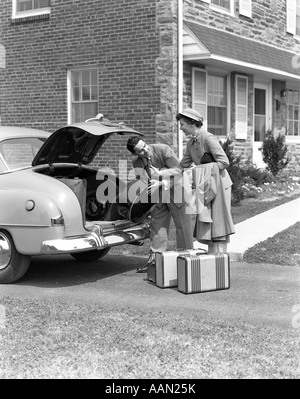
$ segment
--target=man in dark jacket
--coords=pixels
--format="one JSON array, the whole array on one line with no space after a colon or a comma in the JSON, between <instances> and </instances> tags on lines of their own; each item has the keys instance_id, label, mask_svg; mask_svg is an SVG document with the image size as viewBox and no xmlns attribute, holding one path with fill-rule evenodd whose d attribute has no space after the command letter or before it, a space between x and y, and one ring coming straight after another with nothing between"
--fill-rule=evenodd
<instances>
[{"instance_id":1,"label":"man in dark jacket","mask_svg":"<svg viewBox=\"0 0 300 399\"><path fill-rule=\"evenodd\" d=\"M192 224L191 213L185 200L183 180L179 160L175 153L168 145L162 144L148 144L143 140L136 136L130 138L127 143L127 149L133 154L137 156L133 161L133 166L136 172L136 176L145 181L147 180L152 190L159 187L160 194L157 198L157 202L151 213L150 236L150 254L147 264L155 262L155 252L162 252L167 250L169 232L171 217L173 218L176 229L176 239L177 249L193 249L193 243ZM147 267L137 269L137 272L147 272Z\"/></svg>"}]
</instances>

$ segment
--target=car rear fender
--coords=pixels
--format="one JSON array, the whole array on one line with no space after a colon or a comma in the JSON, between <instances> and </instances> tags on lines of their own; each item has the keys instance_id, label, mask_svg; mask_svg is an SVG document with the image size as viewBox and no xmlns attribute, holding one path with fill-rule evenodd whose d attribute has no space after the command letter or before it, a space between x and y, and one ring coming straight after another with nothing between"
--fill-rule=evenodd
<instances>
[{"instance_id":1,"label":"car rear fender","mask_svg":"<svg viewBox=\"0 0 300 399\"><path fill-rule=\"evenodd\" d=\"M12 210L12 216L17 210L21 215L21 221L27 215L26 221L34 225L38 223L50 226L51 217L56 217L59 211L64 218L66 235L72 235L81 234L84 224L84 218L81 204L72 189L58 179L57 179L37 173L32 173L32 170L27 170L14 173L10 175L1 176L1 183L3 188L0 188L0 198L6 198L4 205L0 203L0 224L5 204L9 203ZM26 212L24 206L27 200L33 200L36 205L34 211ZM8 223L15 218L8 217Z\"/></svg>"},{"instance_id":2,"label":"car rear fender","mask_svg":"<svg viewBox=\"0 0 300 399\"><path fill-rule=\"evenodd\" d=\"M40 253L41 243L43 239L51 237L63 237L65 229L63 223L62 212L54 202L49 198L28 190L13 189L7 188L6 189L0 188L0 229L7 231L11 234L17 249L20 253L27 254Z\"/></svg>"}]
</instances>

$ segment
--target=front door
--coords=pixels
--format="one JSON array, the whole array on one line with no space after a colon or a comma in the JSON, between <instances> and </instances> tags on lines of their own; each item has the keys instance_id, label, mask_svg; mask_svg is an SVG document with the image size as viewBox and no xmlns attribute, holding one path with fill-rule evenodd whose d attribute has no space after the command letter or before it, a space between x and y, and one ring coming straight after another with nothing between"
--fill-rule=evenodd
<instances>
[{"instance_id":1,"label":"front door","mask_svg":"<svg viewBox=\"0 0 300 399\"><path fill-rule=\"evenodd\" d=\"M269 103L269 85L256 83L254 86L254 124L253 147L253 162L258 168L266 167L262 159L262 154L260 150L263 141L265 137L266 132L269 128L270 124Z\"/></svg>"}]
</instances>

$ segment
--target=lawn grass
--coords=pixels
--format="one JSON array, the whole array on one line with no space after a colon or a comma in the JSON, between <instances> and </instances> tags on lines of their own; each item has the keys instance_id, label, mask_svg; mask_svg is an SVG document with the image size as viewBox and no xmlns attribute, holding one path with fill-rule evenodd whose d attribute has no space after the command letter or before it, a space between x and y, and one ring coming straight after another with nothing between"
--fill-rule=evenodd
<instances>
[{"instance_id":1,"label":"lawn grass","mask_svg":"<svg viewBox=\"0 0 300 399\"><path fill-rule=\"evenodd\" d=\"M275 264L285 266L300 266L300 245L299 241L300 233L300 221L289 228L279 233L263 242L257 244L253 247L247 250L244 254L243 261L250 263L264 263Z\"/></svg>"},{"instance_id":2,"label":"lawn grass","mask_svg":"<svg viewBox=\"0 0 300 399\"><path fill-rule=\"evenodd\" d=\"M72 303L67 304L47 299L34 300L3 297L0 302L6 308L6 329L0 329L0 379L85 379L89 378L102 379L183 379L218 378L222 379L239 378L299 378L298 359L295 349L297 345L297 337L295 329L282 329L272 326L255 326L239 321L225 321L204 316L200 313L191 317L186 314L122 308L114 308Z\"/></svg>"},{"instance_id":3,"label":"lawn grass","mask_svg":"<svg viewBox=\"0 0 300 399\"><path fill-rule=\"evenodd\" d=\"M261 196L257 198L248 198L244 200L237 206L232 206L231 211L234 224L237 224L254 216L258 214L262 213L300 197L300 192L298 191L294 193L287 196L282 196L284 195L273 197L267 197Z\"/></svg>"}]
</instances>

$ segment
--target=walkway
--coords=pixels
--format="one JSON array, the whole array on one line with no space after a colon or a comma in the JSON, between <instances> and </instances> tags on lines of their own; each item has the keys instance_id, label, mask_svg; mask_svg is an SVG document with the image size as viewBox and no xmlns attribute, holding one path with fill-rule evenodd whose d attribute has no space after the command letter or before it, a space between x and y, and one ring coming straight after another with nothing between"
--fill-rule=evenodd
<instances>
[{"instance_id":1,"label":"walkway","mask_svg":"<svg viewBox=\"0 0 300 399\"><path fill-rule=\"evenodd\" d=\"M229 253L231 261L239 261L243 259L243 256L246 250L252 247L258 243L264 241L300 221L300 197L298 199L291 201L262 213L255 216L235 225L236 233L231 236L227 252ZM207 246L197 243L195 247L207 248Z\"/></svg>"}]
</instances>

